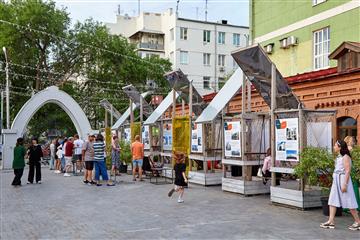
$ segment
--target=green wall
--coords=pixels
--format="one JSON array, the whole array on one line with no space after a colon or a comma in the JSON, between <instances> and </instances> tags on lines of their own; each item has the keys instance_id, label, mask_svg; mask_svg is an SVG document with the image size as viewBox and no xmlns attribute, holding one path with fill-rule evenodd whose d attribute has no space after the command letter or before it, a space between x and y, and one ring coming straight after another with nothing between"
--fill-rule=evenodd
<instances>
[{"instance_id":1,"label":"green wall","mask_svg":"<svg viewBox=\"0 0 360 240\"><path fill-rule=\"evenodd\" d=\"M274 44L273 53L268 55L279 69L283 76L291 76L301 73L313 71L313 32L325 27L330 27L330 53L336 49L343 41L351 41L360 42L360 8L357 8L335 16L325 20L302 28L297 30L269 40L261 43L262 47L272 42ZM252 0L250 7L255 15L251 16L252 24L252 30L256 33L255 37L261 36L268 33L323 11L350 1L341 1L329 0L312 8L312 1L308 0L305 4L303 1L287 1L289 0L280 1ZM298 38L298 45L285 49L281 49L279 40L289 36L294 36ZM330 68L337 65L336 61L330 60ZM252 4L254 8L251 8Z\"/></svg>"},{"instance_id":2,"label":"green wall","mask_svg":"<svg viewBox=\"0 0 360 240\"><path fill-rule=\"evenodd\" d=\"M252 39L263 35L296 22L307 18L322 12L351 1L352 0L328 0L322 3L312 7L312 0L251 0L251 7L250 21L252 25L253 32Z\"/></svg>"}]
</instances>

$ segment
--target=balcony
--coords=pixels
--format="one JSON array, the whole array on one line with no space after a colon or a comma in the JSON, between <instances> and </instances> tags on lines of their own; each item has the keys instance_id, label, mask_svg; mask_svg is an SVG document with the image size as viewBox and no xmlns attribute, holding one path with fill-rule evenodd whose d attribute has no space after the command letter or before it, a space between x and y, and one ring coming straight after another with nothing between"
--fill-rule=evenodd
<instances>
[{"instance_id":1,"label":"balcony","mask_svg":"<svg viewBox=\"0 0 360 240\"><path fill-rule=\"evenodd\" d=\"M164 51L164 45L152 43L148 43L143 42L139 43L137 45L138 50L139 49L149 49L153 50Z\"/></svg>"}]
</instances>

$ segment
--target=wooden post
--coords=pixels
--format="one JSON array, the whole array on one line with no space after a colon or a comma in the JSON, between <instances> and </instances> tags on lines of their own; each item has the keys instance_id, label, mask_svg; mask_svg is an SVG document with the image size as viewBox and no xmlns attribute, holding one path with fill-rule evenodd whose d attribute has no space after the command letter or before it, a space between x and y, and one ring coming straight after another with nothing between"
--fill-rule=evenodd
<instances>
[{"instance_id":1,"label":"wooden post","mask_svg":"<svg viewBox=\"0 0 360 240\"><path fill-rule=\"evenodd\" d=\"M251 85L250 81L247 81L247 111L250 112L251 112Z\"/></svg>"},{"instance_id":2,"label":"wooden post","mask_svg":"<svg viewBox=\"0 0 360 240\"><path fill-rule=\"evenodd\" d=\"M192 98L193 92L192 79L189 83L189 107L188 105L189 109L189 117L190 121L189 119L190 129L190 136L189 134L190 138L189 140L190 142L190 147L191 149L192 132L192 119L193 111L192 106L193 108L192 104L193 104ZM192 170L192 161L189 157L189 169ZM190 151L191 153L191 150Z\"/></svg>"},{"instance_id":3,"label":"wooden post","mask_svg":"<svg viewBox=\"0 0 360 240\"><path fill-rule=\"evenodd\" d=\"M305 120L304 115L304 111L299 103L299 127L299 137L298 135L299 143L299 149L298 153L300 153L303 149L305 145L306 147L305 139L306 141L305 137L304 120ZM304 191L305 187L304 180L304 178L301 178L299 183L299 187L301 191ZM301 159L300 160L301 162Z\"/></svg>"},{"instance_id":4,"label":"wooden post","mask_svg":"<svg viewBox=\"0 0 360 240\"><path fill-rule=\"evenodd\" d=\"M133 105L133 102L130 98L130 123L133 123L134 121Z\"/></svg>"},{"instance_id":5,"label":"wooden post","mask_svg":"<svg viewBox=\"0 0 360 240\"><path fill-rule=\"evenodd\" d=\"M142 136L142 131L143 115L143 99L144 98L140 97L140 107L139 105L140 109L140 136L141 142L143 141Z\"/></svg>"},{"instance_id":6,"label":"wooden post","mask_svg":"<svg viewBox=\"0 0 360 240\"><path fill-rule=\"evenodd\" d=\"M104 128L107 128L108 126L108 114L106 110L106 108L104 112L105 112L105 119L104 124Z\"/></svg>"},{"instance_id":7,"label":"wooden post","mask_svg":"<svg viewBox=\"0 0 360 240\"><path fill-rule=\"evenodd\" d=\"M185 116L185 102L182 98L182 116Z\"/></svg>"},{"instance_id":8,"label":"wooden post","mask_svg":"<svg viewBox=\"0 0 360 240\"><path fill-rule=\"evenodd\" d=\"M225 152L224 135L224 115L225 111L226 110L222 109L221 114L221 124L220 128L221 134L221 154L222 160L225 159ZM226 172L227 170L225 164L222 163L223 177L226 178Z\"/></svg>"},{"instance_id":9,"label":"wooden post","mask_svg":"<svg viewBox=\"0 0 360 240\"><path fill-rule=\"evenodd\" d=\"M276 67L274 63L272 63L271 70L271 107L270 111L271 115L271 159L272 157L271 166L275 167L276 154L275 131L275 119L276 121L275 115L275 111L277 107L276 100L277 91L276 80ZM272 171L271 174L271 184L272 186L276 186L276 173Z\"/></svg>"},{"instance_id":10,"label":"wooden post","mask_svg":"<svg viewBox=\"0 0 360 240\"><path fill-rule=\"evenodd\" d=\"M111 104L111 112L110 117L111 115L110 122L111 128L113 125L113 107Z\"/></svg>"},{"instance_id":11,"label":"wooden post","mask_svg":"<svg viewBox=\"0 0 360 240\"><path fill-rule=\"evenodd\" d=\"M240 118L241 126L241 159L244 163L246 161L246 157L245 153L246 147L246 124L245 120L246 106L246 78L244 74L242 81L242 101L241 120ZM246 166L244 164L242 167L242 177L245 182L248 179Z\"/></svg>"},{"instance_id":12,"label":"wooden post","mask_svg":"<svg viewBox=\"0 0 360 240\"><path fill-rule=\"evenodd\" d=\"M176 113L176 92L173 88L173 100L172 109L173 107L172 112L172 118L174 118Z\"/></svg>"}]
</instances>

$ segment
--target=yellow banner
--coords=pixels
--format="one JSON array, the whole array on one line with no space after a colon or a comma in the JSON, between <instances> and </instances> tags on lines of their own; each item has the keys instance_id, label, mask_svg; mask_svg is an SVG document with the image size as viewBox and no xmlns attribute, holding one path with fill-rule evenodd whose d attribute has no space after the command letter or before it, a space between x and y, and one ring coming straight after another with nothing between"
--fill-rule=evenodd
<instances>
[{"instance_id":1,"label":"yellow banner","mask_svg":"<svg viewBox=\"0 0 360 240\"><path fill-rule=\"evenodd\" d=\"M172 120L172 135L173 139L172 148L173 153L176 152L181 152L185 154L186 155L186 159L187 171L188 173L188 166L189 164L188 157L190 153L190 118L189 116L186 116L182 117L174 117ZM173 160L173 165L174 163L174 158Z\"/></svg>"},{"instance_id":2,"label":"yellow banner","mask_svg":"<svg viewBox=\"0 0 360 240\"><path fill-rule=\"evenodd\" d=\"M141 124L140 122L136 122L131 124L130 123L131 135L131 142L132 144L135 140L135 136L137 135L141 136Z\"/></svg>"}]
</instances>

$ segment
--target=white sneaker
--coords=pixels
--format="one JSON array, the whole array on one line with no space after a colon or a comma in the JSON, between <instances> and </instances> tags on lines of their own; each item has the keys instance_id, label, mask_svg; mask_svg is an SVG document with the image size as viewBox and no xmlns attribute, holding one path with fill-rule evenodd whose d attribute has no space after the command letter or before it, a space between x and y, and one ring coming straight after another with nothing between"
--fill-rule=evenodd
<instances>
[{"instance_id":1,"label":"white sneaker","mask_svg":"<svg viewBox=\"0 0 360 240\"><path fill-rule=\"evenodd\" d=\"M64 176L65 177L69 177L72 176L68 173L65 173Z\"/></svg>"},{"instance_id":2,"label":"white sneaker","mask_svg":"<svg viewBox=\"0 0 360 240\"><path fill-rule=\"evenodd\" d=\"M179 203L183 203L185 201L182 199L178 199L177 203L178 202Z\"/></svg>"}]
</instances>

